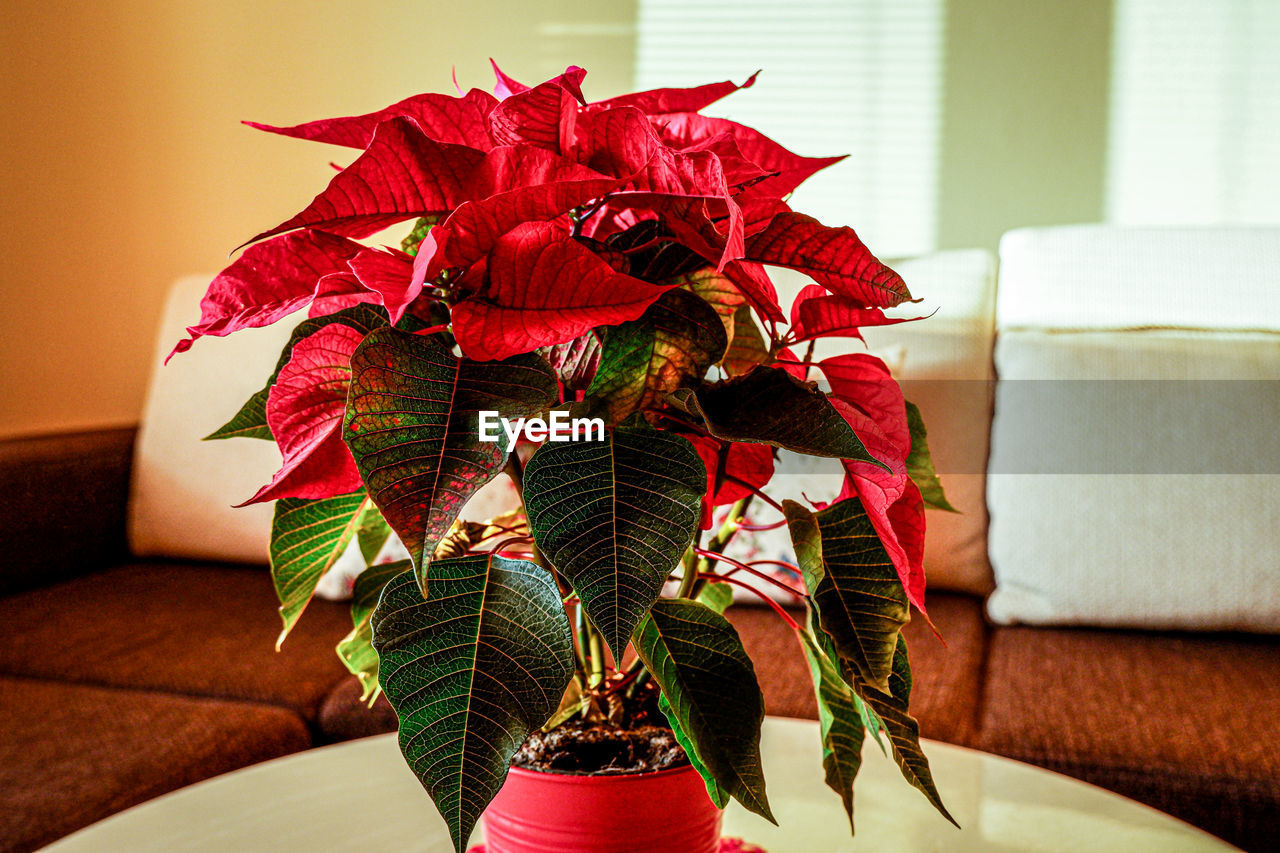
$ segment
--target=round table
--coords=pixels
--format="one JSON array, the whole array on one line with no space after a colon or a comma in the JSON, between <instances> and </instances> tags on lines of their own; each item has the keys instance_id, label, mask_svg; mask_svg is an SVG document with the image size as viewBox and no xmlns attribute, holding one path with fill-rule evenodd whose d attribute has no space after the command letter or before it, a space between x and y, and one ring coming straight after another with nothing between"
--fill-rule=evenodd
<instances>
[{"instance_id":1,"label":"round table","mask_svg":"<svg viewBox=\"0 0 1280 853\"><path fill-rule=\"evenodd\" d=\"M838 796L824 786L817 723L772 717L764 724L762 746L769 798L780 825L776 828L732 802L725 815L724 834L746 839L773 853L836 853L840 851L1218 851L1236 849L1165 814L1099 788L1039 768L984 753L930 741L924 743L943 799L964 829L958 830L941 818L869 739L855 790L856 839L852 837ZM393 734L310 750L216 777L129 809L65 838L46 849L58 853L221 851L421 851L452 853L443 821L399 754Z\"/></svg>"}]
</instances>

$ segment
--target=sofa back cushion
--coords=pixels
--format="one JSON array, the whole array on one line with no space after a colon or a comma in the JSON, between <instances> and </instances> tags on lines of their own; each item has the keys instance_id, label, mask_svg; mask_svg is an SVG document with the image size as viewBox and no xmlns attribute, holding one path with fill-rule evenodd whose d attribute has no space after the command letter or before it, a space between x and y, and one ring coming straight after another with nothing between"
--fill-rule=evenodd
<instances>
[{"instance_id":1,"label":"sofa back cushion","mask_svg":"<svg viewBox=\"0 0 1280 853\"><path fill-rule=\"evenodd\" d=\"M1280 631L1280 586L1275 584L1280 507L1280 438L1273 425L1280 410L1280 303L1273 273L1280 263L1280 230L1072 228L1014 231L1002 241L996 365L999 377L989 470L990 554L998 585L987 607L996 623L1073 624L1169 629Z\"/></svg>"},{"instance_id":2,"label":"sofa back cushion","mask_svg":"<svg viewBox=\"0 0 1280 853\"><path fill-rule=\"evenodd\" d=\"M928 445L948 498L959 513L928 510L924 564L930 588L986 595L995 585L987 554L987 515L984 497L986 465L992 412L993 352L996 283L994 257L985 250L961 250L936 253L893 264L916 296L925 301L904 308L919 315L930 314L924 321L864 329L864 337L872 350L902 347L902 367L898 375L906 398L918 406L928 430Z\"/></svg>"},{"instance_id":3,"label":"sofa back cushion","mask_svg":"<svg viewBox=\"0 0 1280 853\"><path fill-rule=\"evenodd\" d=\"M130 546L135 555L261 563L266 562L273 509L271 503L233 509L269 480L282 460L274 442L246 438L200 441L229 420L269 376L294 324L286 321L267 328L242 330L230 338L205 337L164 365L163 360L199 315L199 302L213 276L195 276L180 280L171 288L158 331L152 373L135 450L128 525Z\"/></svg>"},{"instance_id":4,"label":"sofa back cushion","mask_svg":"<svg viewBox=\"0 0 1280 853\"><path fill-rule=\"evenodd\" d=\"M984 250L956 250L890 262L922 301L895 309L904 316L928 316L925 320L862 330L868 348L886 362L903 387L906 398L918 406L928 429L928 443L947 496L960 513L928 510L924 561L929 588L985 595L994 585L987 554L987 520L984 496L994 374L992 354L995 307L994 258ZM837 495L844 475L832 461L783 453L771 491L778 497L806 496L827 501ZM771 556L790 555L790 541L785 529L754 537L754 545ZM810 280L794 272L770 270L785 305ZM815 351L819 358L862 348L856 341L829 339L819 341Z\"/></svg>"}]
</instances>

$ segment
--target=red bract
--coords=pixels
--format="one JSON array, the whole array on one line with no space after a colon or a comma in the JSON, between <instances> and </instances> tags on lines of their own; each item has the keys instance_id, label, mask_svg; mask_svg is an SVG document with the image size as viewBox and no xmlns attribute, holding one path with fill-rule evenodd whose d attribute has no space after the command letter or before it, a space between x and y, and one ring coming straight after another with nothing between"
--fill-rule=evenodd
<instances>
[{"instance_id":1,"label":"red bract","mask_svg":"<svg viewBox=\"0 0 1280 853\"><path fill-rule=\"evenodd\" d=\"M254 237L251 242L302 227L320 228L334 233L358 238L370 235L389 225L416 217L446 213L467 199L465 188L478 164L484 159L484 153L463 146L440 143L429 138L411 118L397 117L378 125L369 147L299 214L278 226Z\"/></svg>"},{"instance_id":2,"label":"red bract","mask_svg":"<svg viewBox=\"0 0 1280 853\"><path fill-rule=\"evenodd\" d=\"M351 375L350 358L363 338L363 333L340 323L333 323L294 344L291 359L281 370L269 393L267 404L267 422L283 456L283 464L270 483L248 500L247 504L289 497L316 499L354 492L362 485L356 465L342 437L341 427Z\"/></svg>"},{"instance_id":3,"label":"red bract","mask_svg":"<svg viewBox=\"0 0 1280 853\"><path fill-rule=\"evenodd\" d=\"M454 332L465 356L475 359L500 359L572 339L597 326L612 325L635 319L668 288L615 272L603 259L559 228L549 223L524 223L499 238L488 259L482 286L453 307Z\"/></svg>"},{"instance_id":4,"label":"red bract","mask_svg":"<svg viewBox=\"0 0 1280 853\"><path fill-rule=\"evenodd\" d=\"M797 296L792 306L790 319L791 331L789 339L797 342L829 336L844 336L861 338L859 327L895 324L921 318L888 318L880 308L869 308L845 297L831 294L820 285L807 285Z\"/></svg>"},{"instance_id":5,"label":"red bract","mask_svg":"<svg viewBox=\"0 0 1280 853\"><path fill-rule=\"evenodd\" d=\"M491 57L490 63L497 79L494 93L497 98L504 100L512 95L527 91L530 87L515 80L504 73Z\"/></svg>"},{"instance_id":6,"label":"red bract","mask_svg":"<svg viewBox=\"0 0 1280 853\"><path fill-rule=\"evenodd\" d=\"M291 137L361 149L368 147L378 125L392 118L403 117L411 119L431 138L438 142L462 145L486 151L493 146L488 133L488 115L498 103L494 97L480 90L473 89L461 98L432 93L413 96L376 112L358 116L313 121L289 127L279 127L253 122L244 122L254 128Z\"/></svg>"},{"instance_id":7,"label":"red bract","mask_svg":"<svg viewBox=\"0 0 1280 853\"><path fill-rule=\"evenodd\" d=\"M703 500L702 529L710 528L712 521L712 510L716 507L733 503L764 487L773 476L775 465L771 446L740 442L724 442L708 435L688 434L686 438L693 444L707 471L707 492Z\"/></svg>"},{"instance_id":8,"label":"red bract","mask_svg":"<svg viewBox=\"0 0 1280 853\"><path fill-rule=\"evenodd\" d=\"M877 259L849 227L831 228L806 215L788 211L777 214L765 229L749 237L746 246L746 258L757 262L791 268L806 273L833 292L868 307L890 307L912 299L907 287L898 274Z\"/></svg>"},{"instance_id":9,"label":"red bract","mask_svg":"<svg viewBox=\"0 0 1280 853\"><path fill-rule=\"evenodd\" d=\"M392 323L398 323L408 307L421 292L421 285L412 286L413 259L403 252L366 249L347 261L352 273L362 287L377 294L379 302L386 308Z\"/></svg>"},{"instance_id":10,"label":"red bract","mask_svg":"<svg viewBox=\"0 0 1280 853\"><path fill-rule=\"evenodd\" d=\"M586 72L578 67L571 67L562 75L525 91L511 95L499 103L490 114L490 136L495 145L509 145L530 144L559 153L567 153L573 144L578 107L583 101L580 86Z\"/></svg>"},{"instance_id":11,"label":"red bract","mask_svg":"<svg viewBox=\"0 0 1280 853\"><path fill-rule=\"evenodd\" d=\"M608 109L624 106L635 107L650 115L677 112L697 112L736 91L754 86L758 71L740 85L727 81L688 88L663 88L628 94L588 104L588 111Z\"/></svg>"},{"instance_id":12,"label":"red bract","mask_svg":"<svg viewBox=\"0 0 1280 853\"><path fill-rule=\"evenodd\" d=\"M224 336L240 329L269 325L305 307L312 299L319 280L326 275L347 270L346 260L361 250L360 244L320 231L305 231L279 237L252 247L214 279L201 303L201 322L186 329L190 337L178 342L169 356L188 350L196 339L204 335Z\"/></svg>"},{"instance_id":13,"label":"red bract","mask_svg":"<svg viewBox=\"0 0 1280 853\"><path fill-rule=\"evenodd\" d=\"M912 604L924 613L923 535L924 529L923 501L918 490L907 474L905 463L912 447L902 390L881 360L867 354L851 354L823 360L818 365L832 386L832 402L872 454L889 466L888 470L864 463L845 461L846 479L839 500L855 497L861 501L894 566Z\"/></svg>"},{"instance_id":14,"label":"red bract","mask_svg":"<svg viewBox=\"0 0 1280 853\"><path fill-rule=\"evenodd\" d=\"M664 142L678 149L690 149L717 137L727 136L733 139L739 152L765 172L776 175L759 185L761 190L776 198L785 196L818 171L844 159L844 157L811 158L797 155L756 130L726 119L706 117L692 111L652 116L651 120Z\"/></svg>"}]
</instances>

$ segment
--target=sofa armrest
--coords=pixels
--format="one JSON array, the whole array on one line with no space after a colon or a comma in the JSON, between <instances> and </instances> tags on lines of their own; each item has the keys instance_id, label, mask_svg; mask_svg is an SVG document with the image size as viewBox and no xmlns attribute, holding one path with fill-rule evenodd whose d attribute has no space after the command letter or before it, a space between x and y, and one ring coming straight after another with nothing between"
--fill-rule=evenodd
<instances>
[{"instance_id":1,"label":"sofa armrest","mask_svg":"<svg viewBox=\"0 0 1280 853\"><path fill-rule=\"evenodd\" d=\"M0 595L15 592L101 569L120 561L127 555L125 526L135 427L0 440L0 544Z\"/></svg>"}]
</instances>

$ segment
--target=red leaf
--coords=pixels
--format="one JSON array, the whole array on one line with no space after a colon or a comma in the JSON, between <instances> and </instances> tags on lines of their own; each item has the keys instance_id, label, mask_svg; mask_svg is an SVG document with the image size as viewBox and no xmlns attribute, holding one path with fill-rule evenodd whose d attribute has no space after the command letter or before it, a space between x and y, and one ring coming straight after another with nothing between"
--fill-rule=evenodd
<instances>
[{"instance_id":1,"label":"red leaf","mask_svg":"<svg viewBox=\"0 0 1280 853\"><path fill-rule=\"evenodd\" d=\"M791 338L796 342L831 336L841 336L861 338L859 327L895 324L921 318L888 318L880 308L869 308L839 295L832 295L823 287L815 284L804 287L796 297L791 310Z\"/></svg>"},{"instance_id":2,"label":"red leaf","mask_svg":"<svg viewBox=\"0 0 1280 853\"><path fill-rule=\"evenodd\" d=\"M826 359L818 364L833 389L832 402L872 454L890 467L889 471L864 463L845 461L846 481L838 500L855 496L861 501L905 588L909 599L920 611L924 612L923 536L924 532L923 502L918 490L907 475L905 461L910 451L910 437L902 391L881 360L867 354L852 354Z\"/></svg>"},{"instance_id":3,"label":"red leaf","mask_svg":"<svg viewBox=\"0 0 1280 853\"><path fill-rule=\"evenodd\" d=\"M753 162L743 153L732 135L725 133L705 140L685 149L686 154L705 150L715 154L719 161L727 185L733 190L757 185L772 175Z\"/></svg>"},{"instance_id":4,"label":"red leaf","mask_svg":"<svg viewBox=\"0 0 1280 853\"><path fill-rule=\"evenodd\" d=\"M663 88L627 94L587 105L590 112L625 106L634 107L649 115L680 112L697 112L736 91L750 87L754 84L759 72L755 72L742 86L727 81L688 88Z\"/></svg>"},{"instance_id":5,"label":"red leaf","mask_svg":"<svg viewBox=\"0 0 1280 853\"><path fill-rule=\"evenodd\" d=\"M775 366L779 367L798 379L802 381L808 381L812 364L806 365L794 351L784 346L778 352L778 361Z\"/></svg>"},{"instance_id":6,"label":"red leaf","mask_svg":"<svg viewBox=\"0 0 1280 853\"><path fill-rule=\"evenodd\" d=\"M738 442L723 442L709 435L685 434L700 456L707 471L707 490L703 503L702 528L707 529L711 523L711 514L714 507L733 503L753 493L752 488L733 481L740 480L757 489L763 488L773 476L775 463L770 445ZM715 489L718 470L721 480L719 488Z\"/></svg>"},{"instance_id":7,"label":"red leaf","mask_svg":"<svg viewBox=\"0 0 1280 853\"><path fill-rule=\"evenodd\" d=\"M529 91L529 87L515 80L504 73L491 57L490 62L497 79L494 94L499 100L504 100L512 95Z\"/></svg>"},{"instance_id":8,"label":"red leaf","mask_svg":"<svg viewBox=\"0 0 1280 853\"><path fill-rule=\"evenodd\" d=\"M788 211L777 214L765 229L746 240L746 259L795 269L809 275L829 290L865 306L890 307L911 299L907 286L899 275L876 259L850 227L831 228L806 215Z\"/></svg>"},{"instance_id":9,"label":"red leaf","mask_svg":"<svg viewBox=\"0 0 1280 853\"><path fill-rule=\"evenodd\" d=\"M923 562L926 527L926 517L922 496L916 484L908 478L903 496L889 508L888 520L900 547L904 553L905 579L902 566L897 568L910 602L922 613L926 613L925 603L926 578Z\"/></svg>"},{"instance_id":10,"label":"red leaf","mask_svg":"<svg viewBox=\"0 0 1280 853\"><path fill-rule=\"evenodd\" d=\"M763 316L776 321L781 321L785 319L778 301L777 293L766 271L759 264L738 260L726 264L723 272Z\"/></svg>"},{"instance_id":11,"label":"red leaf","mask_svg":"<svg viewBox=\"0 0 1280 853\"><path fill-rule=\"evenodd\" d=\"M378 301L386 307L392 324L398 323L408 307L421 292L423 286L412 284L413 272L413 258L402 252L365 249L349 260L348 265L360 285L378 295Z\"/></svg>"},{"instance_id":12,"label":"red leaf","mask_svg":"<svg viewBox=\"0 0 1280 853\"><path fill-rule=\"evenodd\" d=\"M879 428L893 443L892 460L882 460L891 465L895 462L904 462L910 452L911 442L903 393L886 364L880 359L867 353L852 353L825 359L817 364L831 386L834 395L859 409L873 419Z\"/></svg>"},{"instance_id":13,"label":"red leaf","mask_svg":"<svg viewBox=\"0 0 1280 853\"><path fill-rule=\"evenodd\" d=\"M570 340L594 328L635 319L667 289L614 271L607 263L560 228L549 223L531 222L516 227L498 240L487 262L487 281L479 292L455 304L452 314L455 334L464 355L475 360L499 359Z\"/></svg>"},{"instance_id":14,"label":"red leaf","mask_svg":"<svg viewBox=\"0 0 1280 853\"><path fill-rule=\"evenodd\" d=\"M531 144L559 153L567 153L573 146L578 105L582 100L580 85L586 71L571 66L564 74L523 92L513 94L498 104L489 116L489 134L495 145Z\"/></svg>"},{"instance_id":15,"label":"red leaf","mask_svg":"<svg viewBox=\"0 0 1280 853\"><path fill-rule=\"evenodd\" d=\"M315 295L307 316L313 318L326 316L356 305L366 303L380 303L380 295L364 287L349 270L330 274L321 278L316 286Z\"/></svg>"},{"instance_id":16,"label":"red leaf","mask_svg":"<svg viewBox=\"0 0 1280 853\"><path fill-rule=\"evenodd\" d=\"M630 189L671 195L721 198L727 201L730 197L727 182L718 157L710 150L678 151L663 143L644 114L633 107L621 107L584 116L577 152L579 158L596 171L617 177L631 177Z\"/></svg>"},{"instance_id":17,"label":"red leaf","mask_svg":"<svg viewBox=\"0 0 1280 853\"><path fill-rule=\"evenodd\" d=\"M443 269L469 266L486 255L502 235L524 222L551 220L619 186L619 181L607 178L592 178L583 180L563 181L520 188L461 205L439 226L431 231L424 241L415 260L415 282L434 280Z\"/></svg>"},{"instance_id":18,"label":"red leaf","mask_svg":"<svg viewBox=\"0 0 1280 853\"><path fill-rule=\"evenodd\" d=\"M295 344L289 362L282 368L270 390L266 408L268 425L282 452L283 464L270 483L242 505L289 497L315 499L353 492L362 486L359 471L343 440L341 427L351 376L350 359L364 334L342 323L332 323Z\"/></svg>"},{"instance_id":19,"label":"red leaf","mask_svg":"<svg viewBox=\"0 0 1280 853\"><path fill-rule=\"evenodd\" d=\"M909 601L922 613L926 614L925 599L926 579L923 564L923 547L926 525L923 502L918 489L910 479L906 478L901 495L892 503L888 503L888 496L871 480L850 475L846 471L846 480L837 501L852 498L860 500L903 585Z\"/></svg>"},{"instance_id":20,"label":"red leaf","mask_svg":"<svg viewBox=\"0 0 1280 853\"><path fill-rule=\"evenodd\" d=\"M319 231L308 230L279 237L251 247L214 279L201 303L201 322L186 329L190 337L179 341L170 355L188 350L195 340L204 335L225 336L239 329L266 326L302 308L310 302L321 278L329 274L347 271L346 261L363 248L360 244Z\"/></svg>"},{"instance_id":21,"label":"red leaf","mask_svg":"<svg viewBox=\"0 0 1280 853\"><path fill-rule=\"evenodd\" d=\"M296 138L362 149L368 147L379 124L392 118L405 117L413 120L429 137L438 142L462 145L486 151L493 146L488 133L488 115L498 103L494 97L480 90L474 89L460 97L431 93L412 96L376 112L358 116L319 120L288 127L279 127L253 122L243 122L257 129Z\"/></svg>"},{"instance_id":22,"label":"red leaf","mask_svg":"<svg viewBox=\"0 0 1280 853\"><path fill-rule=\"evenodd\" d=\"M606 177L574 160L545 149L524 144L500 146L487 153L472 174L466 189L467 198L473 200L483 199L495 194L534 185L569 180L597 179Z\"/></svg>"},{"instance_id":23,"label":"red leaf","mask_svg":"<svg viewBox=\"0 0 1280 853\"><path fill-rule=\"evenodd\" d=\"M344 236L365 237L394 223L426 215L438 215L452 209L467 199L465 190L484 154L468 147L439 143L428 138L412 119L399 116L379 125L369 146L349 167L334 177L328 186L305 210L286 222L253 238L250 242L301 227L320 227Z\"/></svg>"},{"instance_id":24,"label":"red leaf","mask_svg":"<svg viewBox=\"0 0 1280 853\"><path fill-rule=\"evenodd\" d=\"M475 200L462 204L442 223L431 231L420 246L414 265L414 283L418 285L436 278L443 269L469 266L485 255L500 236L522 222L549 220L614 188L620 183L548 150L527 146L501 146L488 154L473 175L467 194Z\"/></svg>"},{"instance_id":25,"label":"red leaf","mask_svg":"<svg viewBox=\"0 0 1280 853\"><path fill-rule=\"evenodd\" d=\"M736 142L738 148L745 157L765 171L778 174L757 184L756 188L775 198L780 198L791 192L814 173L843 159L839 157L810 158L797 155L754 129L726 119L706 117L692 111L651 117L652 122L662 139L668 144L680 149L687 149L721 134L729 134Z\"/></svg>"}]
</instances>

